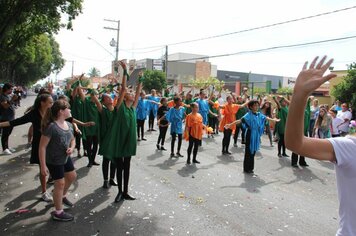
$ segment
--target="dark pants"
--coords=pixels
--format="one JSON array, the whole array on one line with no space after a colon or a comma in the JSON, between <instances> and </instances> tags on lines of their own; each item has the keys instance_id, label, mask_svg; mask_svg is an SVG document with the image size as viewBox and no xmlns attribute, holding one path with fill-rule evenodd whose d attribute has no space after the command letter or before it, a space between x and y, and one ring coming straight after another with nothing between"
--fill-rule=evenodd
<instances>
[{"instance_id":1,"label":"dark pants","mask_svg":"<svg viewBox=\"0 0 356 236\"><path fill-rule=\"evenodd\" d=\"M213 128L213 131L215 134L216 130L216 125L218 121L218 118L216 117L210 117L209 115L208 120L209 127Z\"/></svg>"},{"instance_id":2,"label":"dark pants","mask_svg":"<svg viewBox=\"0 0 356 236\"><path fill-rule=\"evenodd\" d=\"M243 168L244 172L249 173L251 173L254 169L254 162L255 152L253 153L251 153L250 148L250 140L251 132L248 130L246 134L246 138L245 153L244 157Z\"/></svg>"},{"instance_id":3,"label":"dark pants","mask_svg":"<svg viewBox=\"0 0 356 236\"><path fill-rule=\"evenodd\" d=\"M283 152L282 154L285 155L286 155L286 149L284 139L284 134L279 134L278 149L278 155L279 153L280 155L282 150Z\"/></svg>"},{"instance_id":4,"label":"dark pants","mask_svg":"<svg viewBox=\"0 0 356 236\"><path fill-rule=\"evenodd\" d=\"M86 139L88 159L89 159L89 165L91 162L91 164L95 162L95 158L97 153L98 147L98 137L96 136L87 136Z\"/></svg>"},{"instance_id":5,"label":"dark pants","mask_svg":"<svg viewBox=\"0 0 356 236\"><path fill-rule=\"evenodd\" d=\"M75 146L79 153L81 146L81 137L80 133L74 132L76 146Z\"/></svg>"},{"instance_id":6,"label":"dark pants","mask_svg":"<svg viewBox=\"0 0 356 236\"><path fill-rule=\"evenodd\" d=\"M180 152L182 141L182 134L180 134L172 133L171 136L172 136L171 145L171 153L174 153L174 150L175 142L177 138L178 135L178 144L177 153L181 153Z\"/></svg>"},{"instance_id":7,"label":"dark pants","mask_svg":"<svg viewBox=\"0 0 356 236\"><path fill-rule=\"evenodd\" d=\"M234 135L234 144L237 144L237 140L240 132L241 130L241 139L242 139L241 143L244 144L245 144L245 130L242 125L237 125L236 128Z\"/></svg>"},{"instance_id":8,"label":"dark pants","mask_svg":"<svg viewBox=\"0 0 356 236\"><path fill-rule=\"evenodd\" d=\"M230 129L224 129L224 134L222 142L222 152L228 152L228 150L229 146L232 133L232 130Z\"/></svg>"},{"instance_id":9,"label":"dark pants","mask_svg":"<svg viewBox=\"0 0 356 236\"><path fill-rule=\"evenodd\" d=\"M299 158L299 164L301 165L305 165L306 163L305 158L304 156L300 156L297 154L293 152L291 158L291 165L297 165L298 161L298 156Z\"/></svg>"},{"instance_id":10,"label":"dark pants","mask_svg":"<svg viewBox=\"0 0 356 236\"><path fill-rule=\"evenodd\" d=\"M137 119L137 134L139 139L140 137L140 130L141 132L141 137L144 138L144 128L145 120L141 120Z\"/></svg>"},{"instance_id":11,"label":"dark pants","mask_svg":"<svg viewBox=\"0 0 356 236\"><path fill-rule=\"evenodd\" d=\"M187 151L187 161L190 161L190 158L192 150L193 150L193 161L197 160L196 159L197 154L198 150L199 145L200 147L201 140L194 138L191 136L189 138L189 145Z\"/></svg>"},{"instance_id":12,"label":"dark pants","mask_svg":"<svg viewBox=\"0 0 356 236\"><path fill-rule=\"evenodd\" d=\"M117 173L116 172L118 185L119 192L122 192L126 194L128 193L128 187L130 172L130 168L131 156L127 156L129 157L121 157L116 159ZM124 187L123 184L122 179L122 175L124 175Z\"/></svg>"},{"instance_id":13,"label":"dark pants","mask_svg":"<svg viewBox=\"0 0 356 236\"><path fill-rule=\"evenodd\" d=\"M165 141L166 134L168 129L168 126L164 127L161 127L160 125L159 130L159 136L157 142L158 146L161 142L161 146L163 146Z\"/></svg>"},{"instance_id":14,"label":"dark pants","mask_svg":"<svg viewBox=\"0 0 356 236\"><path fill-rule=\"evenodd\" d=\"M309 137L313 137L313 132L315 123L315 119L310 119L309 130Z\"/></svg>"},{"instance_id":15,"label":"dark pants","mask_svg":"<svg viewBox=\"0 0 356 236\"><path fill-rule=\"evenodd\" d=\"M273 145L272 134L271 129L269 124L267 125L266 126L266 134L267 134L270 141L270 145L272 146Z\"/></svg>"},{"instance_id":16,"label":"dark pants","mask_svg":"<svg viewBox=\"0 0 356 236\"><path fill-rule=\"evenodd\" d=\"M154 122L155 117L153 111L150 111L149 118L149 130L153 130Z\"/></svg>"},{"instance_id":17,"label":"dark pants","mask_svg":"<svg viewBox=\"0 0 356 236\"><path fill-rule=\"evenodd\" d=\"M105 157L103 157L102 170L104 180L108 180L109 164L110 166L110 179L114 179L115 177L116 167L115 163L111 161Z\"/></svg>"},{"instance_id":18,"label":"dark pants","mask_svg":"<svg viewBox=\"0 0 356 236\"><path fill-rule=\"evenodd\" d=\"M8 142L10 134L11 135L13 128L12 126L8 126L10 127L6 127L2 128L1 145L2 143L3 152L6 149L10 148L9 147Z\"/></svg>"}]
</instances>

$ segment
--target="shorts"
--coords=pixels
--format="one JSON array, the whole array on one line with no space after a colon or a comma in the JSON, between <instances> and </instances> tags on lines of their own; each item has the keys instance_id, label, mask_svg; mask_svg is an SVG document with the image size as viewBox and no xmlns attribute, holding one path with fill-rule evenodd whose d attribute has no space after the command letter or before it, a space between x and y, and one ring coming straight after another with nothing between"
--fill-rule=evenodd
<instances>
[{"instance_id":1,"label":"shorts","mask_svg":"<svg viewBox=\"0 0 356 236\"><path fill-rule=\"evenodd\" d=\"M64 178L64 173L70 172L75 170L73 169L75 169L72 161L70 157L69 157L67 161L64 165L53 165L47 164L47 167L54 181L55 180L56 180Z\"/></svg>"}]
</instances>

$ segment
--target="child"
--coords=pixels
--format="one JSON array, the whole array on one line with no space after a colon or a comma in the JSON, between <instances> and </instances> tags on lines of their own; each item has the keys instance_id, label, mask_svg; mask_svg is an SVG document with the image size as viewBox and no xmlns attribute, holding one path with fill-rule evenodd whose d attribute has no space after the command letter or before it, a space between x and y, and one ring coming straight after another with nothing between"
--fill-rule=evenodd
<instances>
[{"instance_id":1,"label":"child","mask_svg":"<svg viewBox=\"0 0 356 236\"><path fill-rule=\"evenodd\" d=\"M185 114L184 113L184 109L181 105L181 99L180 97L176 97L175 96L174 101L175 106L171 108L168 112L165 117L166 117L167 121L171 123L171 134L172 138L171 143L171 151L170 158L175 157L174 152L175 141L176 141L178 135L178 143L177 154L176 152L177 157L182 157L184 156L180 154L181 144L182 144L183 122Z\"/></svg>"},{"instance_id":2,"label":"child","mask_svg":"<svg viewBox=\"0 0 356 236\"><path fill-rule=\"evenodd\" d=\"M48 171L49 171L54 181L54 187L53 196L55 211L51 213L53 220L62 221L70 221L74 219L72 215L63 211L63 204L73 208L73 204L67 199L66 195L69 188L76 178L76 175L72 161L70 156L75 148L75 142L72 124L66 121L65 120L71 116L69 107L70 107L68 103L62 100L58 100L53 105L50 112L47 113L42 123L42 134L39 147L39 158L41 170L41 175L46 176Z\"/></svg>"},{"instance_id":3,"label":"child","mask_svg":"<svg viewBox=\"0 0 356 236\"><path fill-rule=\"evenodd\" d=\"M340 134L339 125L343 123L345 121L337 116L338 111L336 110L330 110L329 112L332 118L331 129L331 135L333 138L338 137L340 137Z\"/></svg>"},{"instance_id":4,"label":"child","mask_svg":"<svg viewBox=\"0 0 356 236\"><path fill-rule=\"evenodd\" d=\"M100 103L96 96L92 95L98 109L100 116L99 122L100 126L99 144L100 142L99 154L103 156L102 171L104 182L102 187L106 189L109 188L109 184L112 186L117 186L117 184L114 180L115 177L116 167L115 163L109 159L110 153L108 152L110 149L110 145L116 145L113 141L112 143L111 134L112 126L114 113L113 98L108 94L102 94L102 103ZM110 165L110 181L108 181L109 163Z\"/></svg>"},{"instance_id":5,"label":"child","mask_svg":"<svg viewBox=\"0 0 356 236\"><path fill-rule=\"evenodd\" d=\"M277 124L275 129L278 136L278 157L289 157L286 153L286 149L284 141L284 137L286 120L288 115L288 105L290 102L286 99L284 97L280 96L277 100L274 96L273 99L277 106L277 116L280 120L281 122Z\"/></svg>"},{"instance_id":6,"label":"child","mask_svg":"<svg viewBox=\"0 0 356 236\"><path fill-rule=\"evenodd\" d=\"M227 130L234 124L242 123L245 127L246 131L245 135L246 135L245 139L246 143L245 148L245 153L243 167L244 173L250 174L254 174L254 157L256 153L260 147L261 137L264 131L266 118L269 121L273 121L277 122L280 120L270 118L265 116L265 115L258 111L260 107L260 102L256 100L252 100L248 102L249 112L244 115L241 120L237 120L225 126Z\"/></svg>"},{"instance_id":7,"label":"child","mask_svg":"<svg viewBox=\"0 0 356 236\"><path fill-rule=\"evenodd\" d=\"M186 118L185 132L186 136L185 139L190 142L187 151L187 165L191 164L191 153L193 148L193 163L200 164L200 163L196 158L198 150L198 148L201 144L202 138L202 132L204 127L203 122L203 117L198 113L199 109L199 107L197 103L191 103L190 106L192 110L192 111Z\"/></svg>"},{"instance_id":8,"label":"child","mask_svg":"<svg viewBox=\"0 0 356 236\"><path fill-rule=\"evenodd\" d=\"M137 141L141 141L141 140L145 141L148 140L144 138L144 126L147 115L149 108L150 104L146 99L146 95L144 91L143 90L140 94L140 96L136 110L137 118L137 135L138 137ZM141 132L141 139L140 136L140 130Z\"/></svg>"},{"instance_id":9,"label":"child","mask_svg":"<svg viewBox=\"0 0 356 236\"><path fill-rule=\"evenodd\" d=\"M166 115L169 110L168 106L167 105L167 98L163 97L160 102L161 102L161 105L158 110L157 115L157 119L159 120L158 124L159 128L159 135L156 146L158 150L162 150L165 151L166 149L164 147L165 138L169 124L167 120L164 116Z\"/></svg>"},{"instance_id":10,"label":"child","mask_svg":"<svg viewBox=\"0 0 356 236\"><path fill-rule=\"evenodd\" d=\"M356 195L356 161L355 157L356 149L356 138L355 134L344 137L327 139L314 139L303 136L303 119L300 118L300 114L302 114L309 95L327 81L337 76L336 74L329 74L324 76L324 74L330 67L333 61L332 59L325 63L326 57L325 55L317 64L318 56L314 59L308 68L308 63L306 62L303 67L297 78L294 88L293 98L289 107L289 114L286 126L286 146L294 152L307 157L318 160L329 161L335 164L335 169L339 203L339 228L336 235L356 235L356 223L355 225L356 206L354 198Z\"/></svg>"}]
</instances>

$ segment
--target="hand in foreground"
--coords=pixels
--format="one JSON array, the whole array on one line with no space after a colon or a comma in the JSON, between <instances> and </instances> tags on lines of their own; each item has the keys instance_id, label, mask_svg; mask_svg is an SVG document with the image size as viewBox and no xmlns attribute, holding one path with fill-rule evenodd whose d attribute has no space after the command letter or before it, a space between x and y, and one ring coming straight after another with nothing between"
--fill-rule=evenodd
<instances>
[{"instance_id":1,"label":"hand in foreground","mask_svg":"<svg viewBox=\"0 0 356 236\"><path fill-rule=\"evenodd\" d=\"M227 124L223 127L226 129L230 129L231 125L232 124Z\"/></svg>"},{"instance_id":2,"label":"hand in foreground","mask_svg":"<svg viewBox=\"0 0 356 236\"><path fill-rule=\"evenodd\" d=\"M48 175L48 169L45 167L41 167L40 171L41 173L41 175L46 176Z\"/></svg>"},{"instance_id":3,"label":"hand in foreground","mask_svg":"<svg viewBox=\"0 0 356 236\"><path fill-rule=\"evenodd\" d=\"M331 73L325 76L324 75L324 74L328 68L329 68L333 61L333 59L330 59L326 64L325 62L327 57L325 56L318 62L320 63L316 64L318 60L319 57L315 57L308 69L308 62L305 62L305 63L302 70L299 74L296 81L294 88L294 95L302 94L303 95L307 96L322 85L324 83L338 75Z\"/></svg>"},{"instance_id":4,"label":"hand in foreground","mask_svg":"<svg viewBox=\"0 0 356 236\"><path fill-rule=\"evenodd\" d=\"M68 148L66 151L67 156L68 155L71 155L73 153L74 149L72 148Z\"/></svg>"}]
</instances>

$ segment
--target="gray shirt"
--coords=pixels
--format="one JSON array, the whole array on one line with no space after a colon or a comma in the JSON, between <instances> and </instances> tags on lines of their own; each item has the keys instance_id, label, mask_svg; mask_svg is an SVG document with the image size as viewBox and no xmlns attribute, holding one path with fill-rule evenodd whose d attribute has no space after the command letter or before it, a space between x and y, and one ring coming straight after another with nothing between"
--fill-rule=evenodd
<instances>
[{"instance_id":1,"label":"gray shirt","mask_svg":"<svg viewBox=\"0 0 356 236\"><path fill-rule=\"evenodd\" d=\"M65 153L70 146L70 141L74 138L73 133L73 127L71 123L67 122L69 129L65 130L59 127L56 122L51 122L43 134L44 135L49 138L50 138L50 140L47 146L46 153L46 163L52 165L64 165L67 161L69 156Z\"/></svg>"},{"instance_id":2,"label":"gray shirt","mask_svg":"<svg viewBox=\"0 0 356 236\"><path fill-rule=\"evenodd\" d=\"M15 117L15 107L12 101L11 102L11 98L9 95L1 94L0 97L0 104L4 102L5 100L9 105L10 103L10 107L8 108L4 108L1 104L0 107L0 116L2 121L10 121L14 119Z\"/></svg>"}]
</instances>

